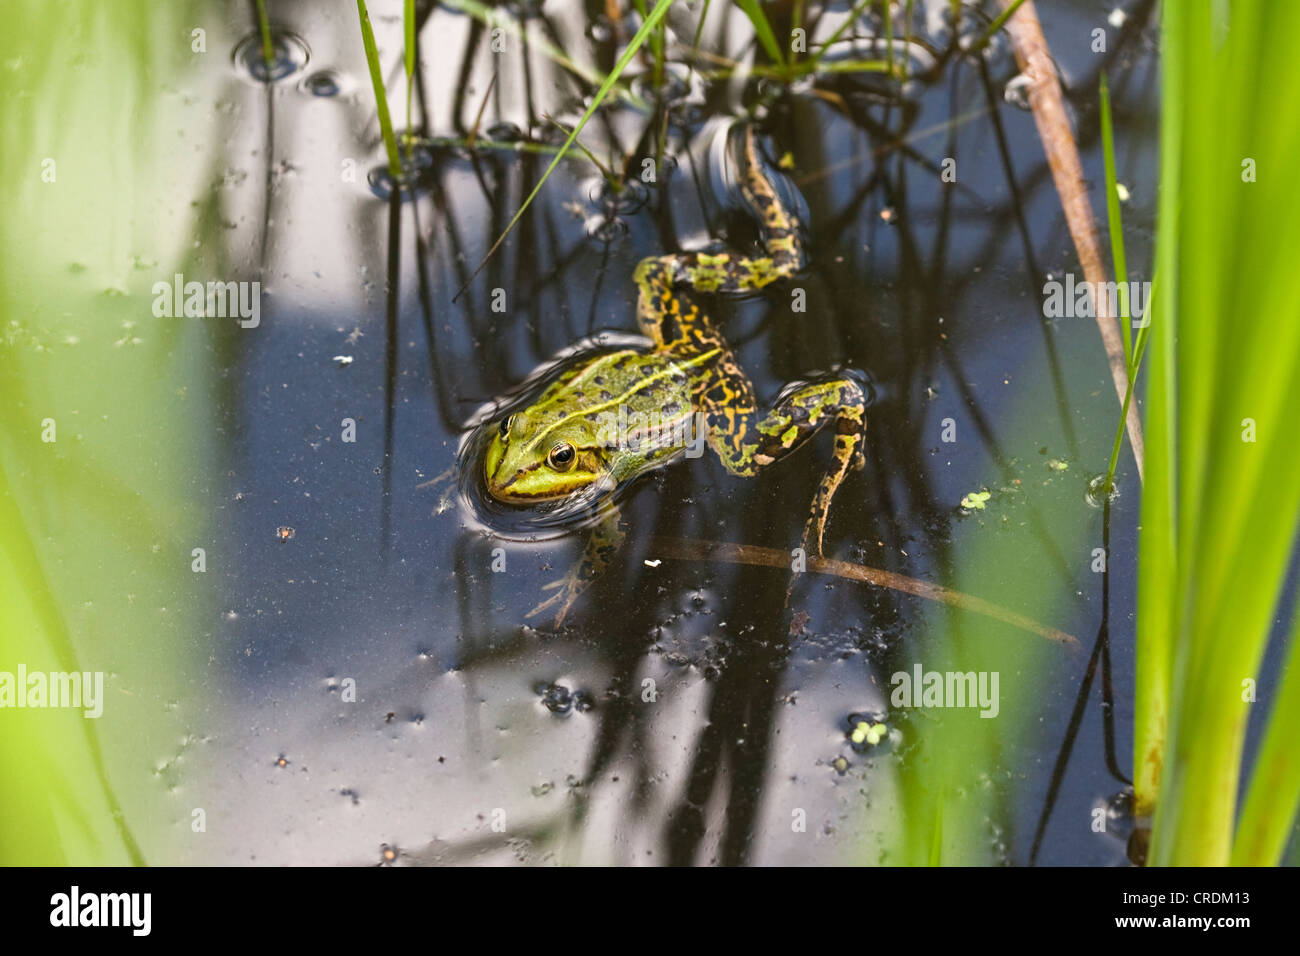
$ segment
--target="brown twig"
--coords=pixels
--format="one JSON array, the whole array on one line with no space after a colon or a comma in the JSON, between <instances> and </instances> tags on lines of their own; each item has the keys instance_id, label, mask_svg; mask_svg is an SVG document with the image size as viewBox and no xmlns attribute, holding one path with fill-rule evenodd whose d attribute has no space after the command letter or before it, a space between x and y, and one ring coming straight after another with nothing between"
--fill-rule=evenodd
<instances>
[{"instance_id":1,"label":"brown twig","mask_svg":"<svg viewBox=\"0 0 1300 956\"><path fill-rule=\"evenodd\" d=\"M1047 626L985 600L938 585L884 570L847 562L809 556L806 567L812 572L827 574L905 593L983 615L1065 645L1077 647L1079 642L1070 634ZM656 536L651 541L652 546L663 550L665 557L683 560L712 561L789 569L790 555L780 550L758 546L680 538Z\"/></svg>"},{"instance_id":2,"label":"brown twig","mask_svg":"<svg viewBox=\"0 0 1300 956\"><path fill-rule=\"evenodd\" d=\"M1088 196L1077 146L1070 126L1057 74L1032 0L1026 0L1005 24L1019 65L1029 82L1029 102L1080 263L1086 279L1094 290L1102 289L1107 278L1095 219ZM1117 318L1109 313L1109 296L1100 294L1094 296L1095 315L1117 394L1122 408L1129 384L1123 342ZM1126 425L1140 481L1144 473L1144 440L1136 403L1128 406ZM1014 0L1002 0L1003 8L1009 7Z\"/></svg>"}]
</instances>

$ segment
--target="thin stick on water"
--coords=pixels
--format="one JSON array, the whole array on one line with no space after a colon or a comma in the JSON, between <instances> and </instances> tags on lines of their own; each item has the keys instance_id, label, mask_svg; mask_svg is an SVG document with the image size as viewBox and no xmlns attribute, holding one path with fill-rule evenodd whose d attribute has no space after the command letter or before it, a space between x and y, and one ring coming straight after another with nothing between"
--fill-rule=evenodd
<instances>
[{"instance_id":1,"label":"thin stick on water","mask_svg":"<svg viewBox=\"0 0 1300 956\"><path fill-rule=\"evenodd\" d=\"M849 562L809 556L806 567L811 572L831 575L897 591L983 615L1064 645L1077 647L1079 642L1074 636L1021 615L986 600L938 585L892 572ZM709 561L788 569L790 558L787 552L759 546L659 536L653 536L652 547L662 549L665 557L684 560Z\"/></svg>"},{"instance_id":2,"label":"thin stick on water","mask_svg":"<svg viewBox=\"0 0 1300 956\"><path fill-rule=\"evenodd\" d=\"M1088 196L1077 146L1070 125L1055 67L1032 0L1002 0L1004 8L1012 11L1005 22L1020 69L1029 80L1029 102L1067 222L1085 278L1094 290L1104 289L1107 280L1096 222ZM1094 295L1095 316L1120 406L1125 407L1129 376L1123 339L1115 316L1110 314L1108 295ZM1135 403L1129 403L1125 415L1125 421L1140 481L1144 473L1144 442L1141 423Z\"/></svg>"}]
</instances>

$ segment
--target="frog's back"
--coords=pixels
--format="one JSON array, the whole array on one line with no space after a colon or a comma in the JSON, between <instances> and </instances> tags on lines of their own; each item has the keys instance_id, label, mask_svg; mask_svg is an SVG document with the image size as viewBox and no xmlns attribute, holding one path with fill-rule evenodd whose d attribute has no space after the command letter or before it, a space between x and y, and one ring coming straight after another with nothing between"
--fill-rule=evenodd
<instances>
[{"instance_id":1,"label":"frog's back","mask_svg":"<svg viewBox=\"0 0 1300 956\"><path fill-rule=\"evenodd\" d=\"M610 413L617 415L621 407L628 413L671 413L692 405L693 375L698 372L699 361L680 360L661 352L627 349L595 355L571 368L545 390L534 407L534 412L552 421L573 417L594 421Z\"/></svg>"}]
</instances>

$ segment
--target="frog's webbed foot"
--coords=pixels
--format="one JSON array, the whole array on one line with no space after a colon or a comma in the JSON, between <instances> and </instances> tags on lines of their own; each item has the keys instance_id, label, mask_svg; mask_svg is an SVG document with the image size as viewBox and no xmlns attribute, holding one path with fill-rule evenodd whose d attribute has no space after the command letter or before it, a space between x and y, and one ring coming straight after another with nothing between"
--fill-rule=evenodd
<instances>
[{"instance_id":1,"label":"frog's webbed foot","mask_svg":"<svg viewBox=\"0 0 1300 956\"><path fill-rule=\"evenodd\" d=\"M803 533L803 546L812 554L819 557L823 555L824 533L833 498L849 471L861 469L865 463L865 424L864 407L851 406L835 416L836 430L833 463L820 480Z\"/></svg>"},{"instance_id":2,"label":"frog's webbed foot","mask_svg":"<svg viewBox=\"0 0 1300 956\"><path fill-rule=\"evenodd\" d=\"M618 511L615 507L591 530L582 555L565 576L544 586L542 591L555 591L552 595L532 609L525 617L532 618L558 605L554 623L554 627L560 627L577 599L609 564L621 545L624 535Z\"/></svg>"},{"instance_id":3,"label":"frog's webbed foot","mask_svg":"<svg viewBox=\"0 0 1300 956\"><path fill-rule=\"evenodd\" d=\"M749 476L789 455L824 426L834 422L833 463L820 481L802 536L801 545L809 555L821 556L825 529L831 505L837 491L850 470L860 467L864 461L867 391L859 381L847 376L804 384L790 392L768 413L760 417L756 412L730 413L725 405L711 411L720 427L710 433L709 442L731 474Z\"/></svg>"},{"instance_id":4,"label":"frog's webbed foot","mask_svg":"<svg viewBox=\"0 0 1300 956\"><path fill-rule=\"evenodd\" d=\"M526 614L526 618L532 619L558 603L559 607L554 620L555 627L560 627L576 599L594 578L594 575L584 576L581 572L581 561L565 577L544 586L542 591L555 590L554 594L539 604Z\"/></svg>"}]
</instances>

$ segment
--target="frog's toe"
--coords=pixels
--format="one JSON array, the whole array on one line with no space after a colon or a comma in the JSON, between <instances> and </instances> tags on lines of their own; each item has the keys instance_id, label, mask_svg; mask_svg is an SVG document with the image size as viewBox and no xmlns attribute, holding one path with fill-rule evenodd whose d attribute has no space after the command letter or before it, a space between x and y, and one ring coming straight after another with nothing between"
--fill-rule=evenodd
<instances>
[{"instance_id":1,"label":"frog's toe","mask_svg":"<svg viewBox=\"0 0 1300 956\"><path fill-rule=\"evenodd\" d=\"M562 625L565 618L583 588L581 582L571 575L542 586L542 591L555 591L550 597L543 601L526 614L526 618L530 619L539 615L558 604L560 609L556 612L554 624L557 628Z\"/></svg>"},{"instance_id":2,"label":"frog's toe","mask_svg":"<svg viewBox=\"0 0 1300 956\"><path fill-rule=\"evenodd\" d=\"M564 596L564 592L557 592L547 599L541 602L525 615L526 619L530 619L538 616L559 602ZM562 618L568 606L568 602L561 609L556 618Z\"/></svg>"}]
</instances>

